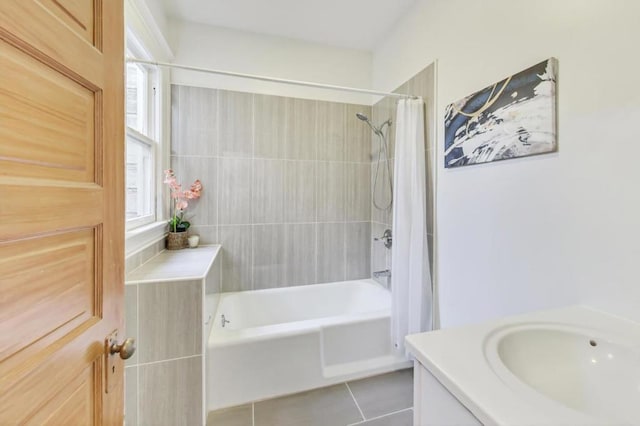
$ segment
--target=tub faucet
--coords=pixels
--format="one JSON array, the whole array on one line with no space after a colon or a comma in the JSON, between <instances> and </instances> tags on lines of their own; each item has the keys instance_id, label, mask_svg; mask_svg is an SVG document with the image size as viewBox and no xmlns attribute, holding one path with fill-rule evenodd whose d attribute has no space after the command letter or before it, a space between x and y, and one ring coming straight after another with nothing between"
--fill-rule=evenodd
<instances>
[{"instance_id":1,"label":"tub faucet","mask_svg":"<svg viewBox=\"0 0 640 426\"><path fill-rule=\"evenodd\" d=\"M221 317L221 321L222 327L225 327L226 324L231 322L231 321L226 319L224 314L222 314Z\"/></svg>"},{"instance_id":2,"label":"tub faucet","mask_svg":"<svg viewBox=\"0 0 640 426\"><path fill-rule=\"evenodd\" d=\"M373 277L375 278L386 277L390 278L391 276L391 271L388 269L380 271L374 271L373 273Z\"/></svg>"},{"instance_id":3,"label":"tub faucet","mask_svg":"<svg viewBox=\"0 0 640 426\"><path fill-rule=\"evenodd\" d=\"M391 249L392 245L392 233L391 229L386 229L381 237L378 237L374 238L374 242L375 241L383 242L384 245L387 249Z\"/></svg>"}]
</instances>

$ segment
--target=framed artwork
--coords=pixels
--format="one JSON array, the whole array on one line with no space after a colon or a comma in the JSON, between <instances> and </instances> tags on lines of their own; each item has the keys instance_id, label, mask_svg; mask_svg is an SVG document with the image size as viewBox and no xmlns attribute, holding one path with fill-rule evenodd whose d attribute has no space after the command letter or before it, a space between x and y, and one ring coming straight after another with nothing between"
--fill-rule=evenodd
<instances>
[{"instance_id":1,"label":"framed artwork","mask_svg":"<svg viewBox=\"0 0 640 426\"><path fill-rule=\"evenodd\" d=\"M551 58L483 89L447 106L445 113L445 167L450 168L552 152L557 149L556 130L556 89L557 59Z\"/></svg>"}]
</instances>

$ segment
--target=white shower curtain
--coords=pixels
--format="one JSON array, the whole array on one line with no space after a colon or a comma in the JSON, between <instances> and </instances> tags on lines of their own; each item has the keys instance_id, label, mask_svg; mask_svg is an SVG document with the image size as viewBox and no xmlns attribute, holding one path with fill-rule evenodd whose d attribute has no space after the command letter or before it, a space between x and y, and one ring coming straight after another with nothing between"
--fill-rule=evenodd
<instances>
[{"instance_id":1,"label":"white shower curtain","mask_svg":"<svg viewBox=\"0 0 640 426\"><path fill-rule=\"evenodd\" d=\"M432 294L426 224L426 185L423 99L404 99L399 102L397 110L394 173L392 275L391 279L392 303L392 341L399 352L405 354L404 337L409 334L431 330Z\"/></svg>"}]
</instances>

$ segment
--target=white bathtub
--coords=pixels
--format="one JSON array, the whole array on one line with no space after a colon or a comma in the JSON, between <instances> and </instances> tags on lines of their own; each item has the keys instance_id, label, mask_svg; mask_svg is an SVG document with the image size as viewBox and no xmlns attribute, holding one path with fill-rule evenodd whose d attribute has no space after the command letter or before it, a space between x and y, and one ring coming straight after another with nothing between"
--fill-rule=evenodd
<instances>
[{"instance_id":1,"label":"white bathtub","mask_svg":"<svg viewBox=\"0 0 640 426\"><path fill-rule=\"evenodd\" d=\"M372 279L284 288L230 293L207 297L207 309L213 316L207 345L206 386L208 411L297 392L412 366L405 358L392 353L390 338L390 293ZM222 314L228 322L223 328L221 322Z\"/></svg>"}]
</instances>

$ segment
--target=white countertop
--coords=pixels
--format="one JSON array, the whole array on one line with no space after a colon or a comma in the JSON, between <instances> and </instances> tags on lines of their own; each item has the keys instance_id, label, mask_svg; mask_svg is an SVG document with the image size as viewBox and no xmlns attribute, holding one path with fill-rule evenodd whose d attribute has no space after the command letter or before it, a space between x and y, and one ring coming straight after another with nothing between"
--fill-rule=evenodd
<instances>
[{"instance_id":1,"label":"white countertop","mask_svg":"<svg viewBox=\"0 0 640 426\"><path fill-rule=\"evenodd\" d=\"M201 246L192 249L188 248L180 250L167 250L163 251L139 267L128 273L125 278L125 284L135 284L153 282L180 281L191 280L201 280L205 278L214 261L219 254L221 249L221 245L211 245L209 246Z\"/></svg>"},{"instance_id":2,"label":"white countertop","mask_svg":"<svg viewBox=\"0 0 640 426\"><path fill-rule=\"evenodd\" d=\"M582 306L573 306L565 308L510 317L482 324L434 331L407 336L406 341L410 352L464 405L485 425L611 425L611 419L597 419L562 405L528 388L529 392L524 391L522 382L517 386L512 382L508 383L499 377L491 366L486 352L487 342L493 334L512 326L540 323L573 326L592 330L600 335L611 336L621 336L625 339L640 339L640 324Z\"/></svg>"}]
</instances>

